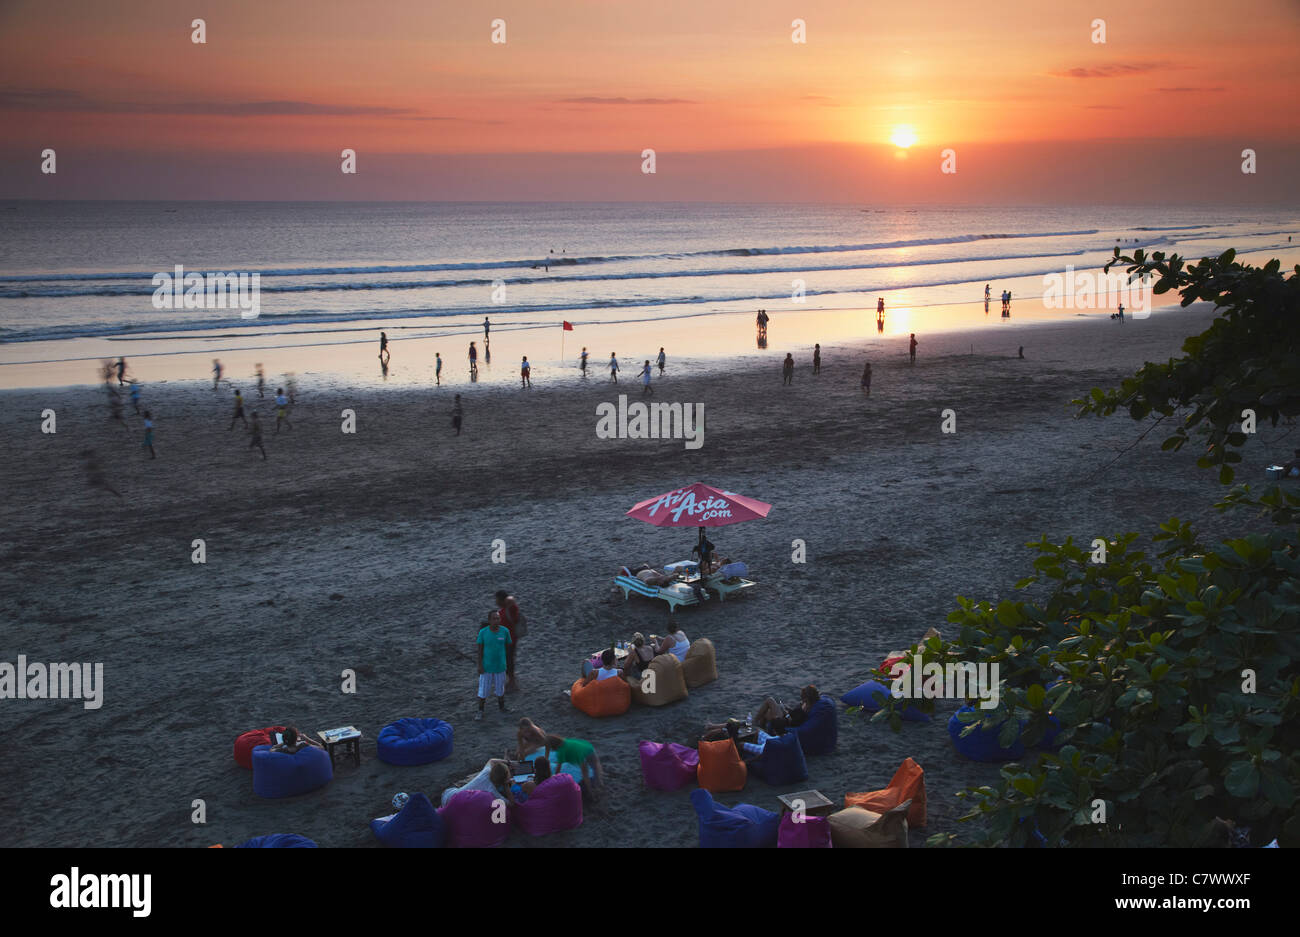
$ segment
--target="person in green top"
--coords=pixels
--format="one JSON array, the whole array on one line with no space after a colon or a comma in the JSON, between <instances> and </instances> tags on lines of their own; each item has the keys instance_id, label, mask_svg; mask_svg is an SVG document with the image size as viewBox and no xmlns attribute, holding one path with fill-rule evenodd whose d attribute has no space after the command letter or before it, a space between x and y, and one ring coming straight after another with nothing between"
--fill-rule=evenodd
<instances>
[{"instance_id":1,"label":"person in green top","mask_svg":"<svg viewBox=\"0 0 1300 937\"><path fill-rule=\"evenodd\" d=\"M507 659L506 648L512 642L509 630L501 626L499 616L494 615L482 624L476 639L478 647L478 711L474 719L479 720L483 718L486 700L490 692L497 698L499 711L508 713L504 698L506 682Z\"/></svg>"},{"instance_id":2,"label":"person in green top","mask_svg":"<svg viewBox=\"0 0 1300 937\"><path fill-rule=\"evenodd\" d=\"M599 760L592 745L585 740L548 735L546 741L547 757L553 752L557 757L557 764L572 764L581 768L583 784L587 782L589 769L598 787L603 787L603 775Z\"/></svg>"}]
</instances>

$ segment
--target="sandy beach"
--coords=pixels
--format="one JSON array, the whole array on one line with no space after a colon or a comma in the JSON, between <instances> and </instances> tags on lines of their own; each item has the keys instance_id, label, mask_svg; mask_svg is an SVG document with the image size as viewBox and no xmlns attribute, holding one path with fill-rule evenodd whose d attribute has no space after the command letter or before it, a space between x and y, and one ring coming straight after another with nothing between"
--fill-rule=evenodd
<instances>
[{"instance_id":1,"label":"sandy beach","mask_svg":"<svg viewBox=\"0 0 1300 937\"><path fill-rule=\"evenodd\" d=\"M1207 327L1213 311L1201 305L1119 325L1099 315L1025 327L1009 323L996 345L957 332L921 338L917 364L909 367L904 336L825 345L820 376L802 359L792 387L782 387L778 359L655 380L656 401L705 404L705 445L692 452L679 440L601 440L594 434L596 404L641 394L630 358L617 388L594 360L592 377L514 386L360 387L303 378L290 430L275 435L272 402L241 385L265 424L266 462L230 422L230 391L198 380L148 386L144 405L155 411L157 460L150 462L129 404L126 428L111 421L99 387L0 392L0 435L8 452L0 552L0 614L7 623L0 660L104 662L104 703L94 711L71 699L7 703L3 731L16 752L0 794L12 846L208 846L275 832L302 833L323 846L378 846L368 827L397 791L438 793L511 745L519 716L594 744L608 773L608 790L579 829L535 841L515 830L509 846L694 846L698 835L688 793L642 790L637 740L688 741L704 723L750 712L769 693L791 700L808 681L837 696L858 685L886 653L945 623L956 595L998 601L1032 565L1031 539L1090 539L1150 527L1174 515L1221 533L1242 521L1210 511L1220 487L1189 458L1161 454L1159 430L1110 463L1147 428L1124 418L1075 420L1069 400L1177 353L1183 338ZM638 500L699 480L773 503L768 519L721 529L711 536L722 554L746 562L759 586L740 598L678 612L685 634L715 641L720 679L677 704L594 721L563 697L585 654L636 631L662 631L666 607L619 594L611 582L619 564L686 559L693 532L656 529L622 516ZM841 715L839 751L810 761L808 786L832 797L882 787L906 755L926 769L930 826L910 833L913 847L937 831L962 831L957 790L992 780L999 769L956 757L944 728L950 705L933 722L890 729ZM341 763L328 787L289 801L260 800L230 750L240 732L280 722L312 731L353 723L365 733L361 767ZM474 722L474 635L498 587L515 592L529 620L511 713ZM456 727L453 756L430 766L398 769L376 760L374 738L383 725L402 716L438 716ZM79 451L92 446L120 497L89 486ZM1255 478L1273 457L1267 428L1246 451L1242 477ZM743 793L719 798L774 808L779 789L752 778ZM448 417L453 393L465 393L465 432L455 437ZM870 398L858 385L869 340L875 374ZM957 433L939 432L943 409L956 411ZM206 540L207 564L191 563L193 539ZM807 563L791 563L792 540L807 542ZM343 670L356 671L357 693L340 692ZM40 432L44 409L56 411L57 433ZM206 825L190 822L195 799L206 802ZM496 539L506 541L507 563L490 561ZM341 432L343 410L355 411L356 433Z\"/></svg>"}]
</instances>

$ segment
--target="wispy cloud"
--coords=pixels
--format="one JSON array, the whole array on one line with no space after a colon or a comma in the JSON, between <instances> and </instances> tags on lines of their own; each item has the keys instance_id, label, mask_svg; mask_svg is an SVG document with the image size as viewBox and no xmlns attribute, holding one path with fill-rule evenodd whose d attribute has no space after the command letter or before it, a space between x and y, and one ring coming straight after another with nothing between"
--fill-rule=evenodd
<instances>
[{"instance_id":1,"label":"wispy cloud","mask_svg":"<svg viewBox=\"0 0 1300 937\"><path fill-rule=\"evenodd\" d=\"M1161 62L1142 62L1138 63L1116 63L1098 66L1086 67L1077 67L1062 71L1051 72L1054 76L1061 77L1085 79L1092 78L1115 78L1148 73L1161 70L1180 67Z\"/></svg>"},{"instance_id":2,"label":"wispy cloud","mask_svg":"<svg viewBox=\"0 0 1300 937\"><path fill-rule=\"evenodd\" d=\"M668 105L689 104L696 103L690 100L674 98L638 98L616 97L585 96L562 99L557 103L574 104L627 105Z\"/></svg>"},{"instance_id":3,"label":"wispy cloud","mask_svg":"<svg viewBox=\"0 0 1300 937\"><path fill-rule=\"evenodd\" d=\"M1214 93L1226 91L1226 88L1220 86L1210 87L1193 87L1182 86L1178 87L1161 87L1156 90L1165 93Z\"/></svg>"},{"instance_id":4,"label":"wispy cloud","mask_svg":"<svg viewBox=\"0 0 1300 937\"><path fill-rule=\"evenodd\" d=\"M398 116L418 114L414 109L361 105L350 105L291 100L239 101L168 101L148 102L103 100L92 98L78 91L60 88L27 88L0 91L0 110L63 112L71 111L113 114L156 114L245 117L272 116Z\"/></svg>"}]
</instances>

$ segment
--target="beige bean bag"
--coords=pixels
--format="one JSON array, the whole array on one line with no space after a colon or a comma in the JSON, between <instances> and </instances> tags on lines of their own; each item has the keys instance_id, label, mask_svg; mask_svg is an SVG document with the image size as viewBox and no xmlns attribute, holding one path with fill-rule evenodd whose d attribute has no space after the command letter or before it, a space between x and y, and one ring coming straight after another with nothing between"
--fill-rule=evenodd
<instances>
[{"instance_id":1,"label":"beige bean bag","mask_svg":"<svg viewBox=\"0 0 1300 937\"><path fill-rule=\"evenodd\" d=\"M683 665L672 653L657 655L649 666L643 671L640 682L631 685L632 701L643 705L654 706L666 705L688 697L688 691L683 672Z\"/></svg>"},{"instance_id":2,"label":"beige bean bag","mask_svg":"<svg viewBox=\"0 0 1300 937\"><path fill-rule=\"evenodd\" d=\"M833 848L907 848L907 813L911 804L910 799L883 813L877 813L861 807L850 807L832 814L829 819Z\"/></svg>"},{"instance_id":3,"label":"beige bean bag","mask_svg":"<svg viewBox=\"0 0 1300 937\"><path fill-rule=\"evenodd\" d=\"M715 647L709 638L699 638L691 644L683 664L683 673L687 688L696 688L715 681L718 677L716 662Z\"/></svg>"}]
</instances>

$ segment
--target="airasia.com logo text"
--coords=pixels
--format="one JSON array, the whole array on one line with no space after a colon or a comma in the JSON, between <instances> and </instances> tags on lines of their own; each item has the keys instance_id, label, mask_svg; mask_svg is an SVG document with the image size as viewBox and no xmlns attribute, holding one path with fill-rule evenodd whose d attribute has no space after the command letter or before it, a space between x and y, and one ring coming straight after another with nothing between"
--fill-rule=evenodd
<instances>
[{"instance_id":1,"label":"airasia.com logo text","mask_svg":"<svg viewBox=\"0 0 1300 937\"><path fill-rule=\"evenodd\" d=\"M697 502L693 493L688 492L684 494L674 492L664 496L650 509L649 514L653 518L661 506L672 510L674 522L678 521L684 513L698 521L702 521L718 518L729 518L733 515L728 501L711 496L704 500Z\"/></svg>"}]
</instances>

